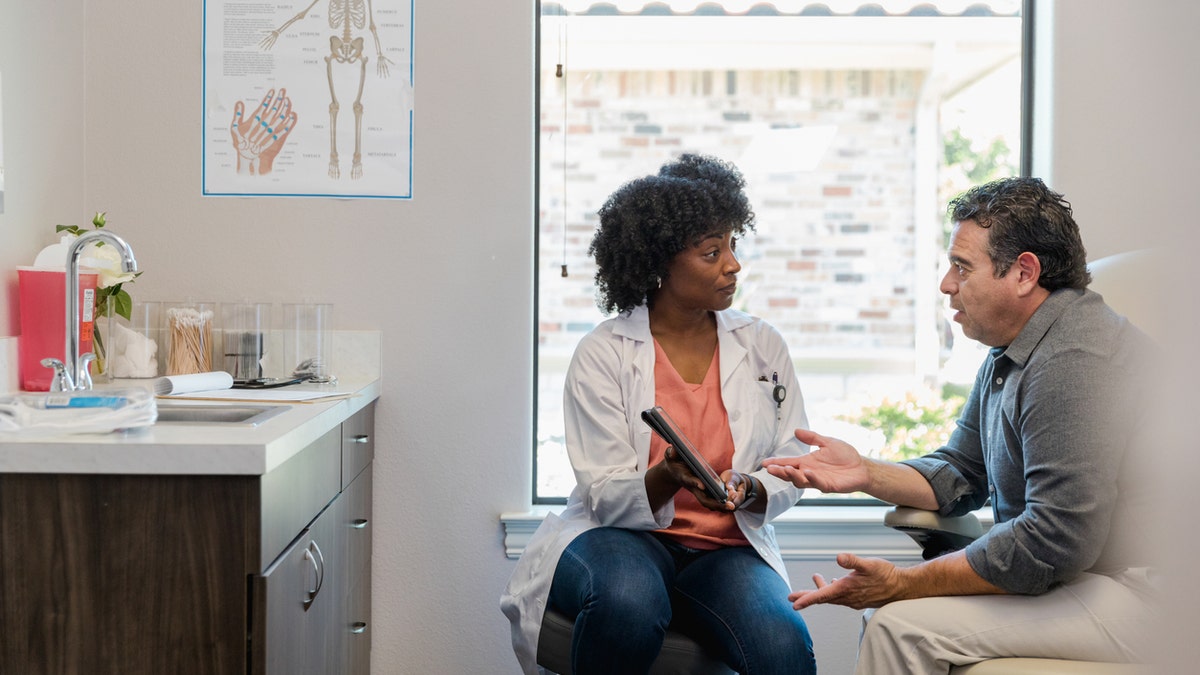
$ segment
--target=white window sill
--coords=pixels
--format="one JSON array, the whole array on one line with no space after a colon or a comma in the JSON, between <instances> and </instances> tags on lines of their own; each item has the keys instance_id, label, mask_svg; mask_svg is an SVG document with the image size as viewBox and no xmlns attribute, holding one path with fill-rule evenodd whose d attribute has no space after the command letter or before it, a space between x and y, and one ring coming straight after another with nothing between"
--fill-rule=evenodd
<instances>
[{"instance_id":1,"label":"white window sill","mask_svg":"<svg viewBox=\"0 0 1200 675\"><path fill-rule=\"evenodd\" d=\"M883 516L889 506L799 506L774 520L776 535L784 560L831 560L841 551L899 561L920 561L920 549L908 536L883 525ZM564 506L533 506L530 511L505 513L499 516L504 529L505 555L511 559L518 559L531 536L548 512L561 512ZM986 529L991 523L990 507L975 512Z\"/></svg>"}]
</instances>

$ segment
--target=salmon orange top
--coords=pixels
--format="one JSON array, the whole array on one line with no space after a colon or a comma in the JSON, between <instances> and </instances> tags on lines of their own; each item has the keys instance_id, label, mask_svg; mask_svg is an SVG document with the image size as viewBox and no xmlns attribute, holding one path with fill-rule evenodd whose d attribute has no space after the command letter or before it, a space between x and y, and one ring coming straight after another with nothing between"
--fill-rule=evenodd
<instances>
[{"instance_id":1,"label":"salmon orange top","mask_svg":"<svg viewBox=\"0 0 1200 675\"><path fill-rule=\"evenodd\" d=\"M685 383L655 339L655 402L667 412L699 452L711 465L718 475L731 468L734 448L728 417L723 401L720 387L719 348L715 350L712 361L701 384ZM681 489L674 497L675 517L671 525L659 532L690 548L709 550L729 546L744 546L749 545L731 512L716 512L703 508L690 491ZM667 445L657 434L652 434L649 463L652 466L662 461Z\"/></svg>"}]
</instances>

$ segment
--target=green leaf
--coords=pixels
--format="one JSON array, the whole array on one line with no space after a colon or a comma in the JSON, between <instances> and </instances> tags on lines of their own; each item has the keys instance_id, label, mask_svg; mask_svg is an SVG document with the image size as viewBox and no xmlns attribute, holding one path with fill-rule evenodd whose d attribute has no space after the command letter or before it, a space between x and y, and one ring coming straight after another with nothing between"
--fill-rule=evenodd
<instances>
[{"instance_id":1,"label":"green leaf","mask_svg":"<svg viewBox=\"0 0 1200 675\"><path fill-rule=\"evenodd\" d=\"M78 236L84 233L82 229L75 225L60 225L62 224L56 226L55 232L57 233L65 231L71 234Z\"/></svg>"},{"instance_id":2,"label":"green leaf","mask_svg":"<svg viewBox=\"0 0 1200 675\"><path fill-rule=\"evenodd\" d=\"M120 290L111 296L114 300L114 312L127 320L131 320L132 300L130 294L124 290Z\"/></svg>"}]
</instances>

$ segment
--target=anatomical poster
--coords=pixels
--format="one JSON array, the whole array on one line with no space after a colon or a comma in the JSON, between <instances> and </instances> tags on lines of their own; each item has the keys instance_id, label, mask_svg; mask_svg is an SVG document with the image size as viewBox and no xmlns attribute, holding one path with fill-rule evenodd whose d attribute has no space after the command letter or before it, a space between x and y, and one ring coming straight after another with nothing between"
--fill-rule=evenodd
<instances>
[{"instance_id":1,"label":"anatomical poster","mask_svg":"<svg viewBox=\"0 0 1200 675\"><path fill-rule=\"evenodd\" d=\"M210 196L273 196L408 199L412 197L413 69L413 0L206 0L204 7L203 194Z\"/></svg>"}]
</instances>

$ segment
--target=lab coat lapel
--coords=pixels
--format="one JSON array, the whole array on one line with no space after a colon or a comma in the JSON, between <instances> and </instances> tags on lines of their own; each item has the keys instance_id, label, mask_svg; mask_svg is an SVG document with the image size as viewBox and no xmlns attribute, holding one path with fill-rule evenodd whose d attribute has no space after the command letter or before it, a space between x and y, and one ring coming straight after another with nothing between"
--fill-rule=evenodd
<instances>
[{"instance_id":1,"label":"lab coat lapel","mask_svg":"<svg viewBox=\"0 0 1200 675\"><path fill-rule=\"evenodd\" d=\"M720 365L721 387L724 392L732 376L747 358L748 350L736 337L734 330L751 322L751 318L743 313L727 310L716 313L720 356Z\"/></svg>"},{"instance_id":2,"label":"lab coat lapel","mask_svg":"<svg viewBox=\"0 0 1200 675\"><path fill-rule=\"evenodd\" d=\"M629 313L620 315L614 327L613 335L621 339L622 360L632 365L620 383L629 425L630 440L638 455L639 467L648 466L651 430L640 418L640 412L655 405L654 372L654 352L647 308L643 305L635 308Z\"/></svg>"},{"instance_id":3,"label":"lab coat lapel","mask_svg":"<svg viewBox=\"0 0 1200 675\"><path fill-rule=\"evenodd\" d=\"M749 352L743 341L745 337L737 329L751 323L751 318L740 312L728 310L717 313L721 385L723 402L729 417L730 430L735 449L733 460L733 468L740 471L752 470L756 459L739 450L750 447L754 428L753 417L741 414L746 402L744 387L733 385L735 375L741 368L748 368Z\"/></svg>"}]
</instances>

